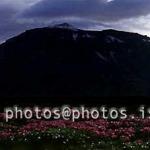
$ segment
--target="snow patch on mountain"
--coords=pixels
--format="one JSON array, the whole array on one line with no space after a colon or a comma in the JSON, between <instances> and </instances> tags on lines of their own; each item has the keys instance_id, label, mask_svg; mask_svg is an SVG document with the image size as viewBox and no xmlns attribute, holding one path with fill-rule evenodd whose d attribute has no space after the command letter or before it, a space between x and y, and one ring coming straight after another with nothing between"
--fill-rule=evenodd
<instances>
[{"instance_id":1,"label":"snow patch on mountain","mask_svg":"<svg viewBox=\"0 0 150 150\"><path fill-rule=\"evenodd\" d=\"M123 43L125 42L113 36L108 35L106 38L106 42L109 43L115 42L119 43Z\"/></svg>"},{"instance_id":2,"label":"snow patch on mountain","mask_svg":"<svg viewBox=\"0 0 150 150\"><path fill-rule=\"evenodd\" d=\"M96 51L96 55L101 59L106 62L108 61L106 57L101 54L101 53Z\"/></svg>"},{"instance_id":3,"label":"snow patch on mountain","mask_svg":"<svg viewBox=\"0 0 150 150\"><path fill-rule=\"evenodd\" d=\"M150 42L150 39L143 39L144 42Z\"/></svg>"},{"instance_id":4,"label":"snow patch on mountain","mask_svg":"<svg viewBox=\"0 0 150 150\"><path fill-rule=\"evenodd\" d=\"M82 38L93 38L95 37L87 33L85 34L84 35L83 33Z\"/></svg>"},{"instance_id":5,"label":"snow patch on mountain","mask_svg":"<svg viewBox=\"0 0 150 150\"><path fill-rule=\"evenodd\" d=\"M72 35L74 40L77 40L78 36L78 33L73 33L73 35Z\"/></svg>"},{"instance_id":6,"label":"snow patch on mountain","mask_svg":"<svg viewBox=\"0 0 150 150\"><path fill-rule=\"evenodd\" d=\"M63 23L61 24L57 24L53 26L49 26L52 28L66 29L73 30L74 31L78 31L78 29L71 25L67 23Z\"/></svg>"},{"instance_id":7,"label":"snow patch on mountain","mask_svg":"<svg viewBox=\"0 0 150 150\"><path fill-rule=\"evenodd\" d=\"M112 59L115 63L117 63L117 59L115 57L115 53L112 51L110 51L110 55Z\"/></svg>"}]
</instances>

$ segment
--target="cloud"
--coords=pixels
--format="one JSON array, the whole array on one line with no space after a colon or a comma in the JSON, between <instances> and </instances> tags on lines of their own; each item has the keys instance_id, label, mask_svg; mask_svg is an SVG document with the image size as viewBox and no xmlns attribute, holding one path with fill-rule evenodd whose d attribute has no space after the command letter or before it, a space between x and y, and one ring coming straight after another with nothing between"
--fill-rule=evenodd
<instances>
[{"instance_id":1,"label":"cloud","mask_svg":"<svg viewBox=\"0 0 150 150\"><path fill-rule=\"evenodd\" d=\"M39 2L39 0L7 0L1 0L0 3L0 43L13 36L23 31L31 25L27 23L23 23L22 25L21 21L20 23L17 17L21 12L35 4L37 2Z\"/></svg>"},{"instance_id":2,"label":"cloud","mask_svg":"<svg viewBox=\"0 0 150 150\"><path fill-rule=\"evenodd\" d=\"M110 1L106 0L43 0L31 7L22 14L25 18L52 18L73 17L77 17L81 18L94 20L98 21L107 21L107 22L131 18L148 15L150 12L150 1L148 0L108 0Z\"/></svg>"},{"instance_id":3,"label":"cloud","mask_svg":"<svg viewBox=\"0 0 150 150\"><path fill-rule=\"evenodd\" d=\"M149 21L150 17L150 0L0 0L0 42L1 42L7 39L24 31L25 30L37 27L41 27L50 25L51 23L68 22L78 27L86 29L91 29L98 30L110 28L118 29L128 31L134 32L138 32L144 34L150 34L150 25Z\"/></svg>"},{"instance_id":4,"label":"cloud","mask_svg":"<svg viewBox=\"0 0 150 150\"><path fill-rule=\"evenodd\" d=\"M42 22L48 25L52 23L57 23L65 21L82 28L86 29L99 30L111 28L115 29L128 31L133 32L138 32L138 33L150 35L149 21L150 15L150 1L148 0L42 0L31 7L27 9L20 15L22 19L26 20L28 22L36 22L37 24Z\"/></svg>"}]
</instances>

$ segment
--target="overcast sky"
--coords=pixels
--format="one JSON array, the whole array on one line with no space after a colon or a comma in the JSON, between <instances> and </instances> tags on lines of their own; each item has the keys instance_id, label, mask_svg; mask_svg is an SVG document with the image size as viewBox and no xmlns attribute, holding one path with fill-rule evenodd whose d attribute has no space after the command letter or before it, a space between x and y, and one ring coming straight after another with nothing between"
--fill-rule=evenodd
<instances>
[{"instance_id":1,"label":"overcast sky","mask_svg":"<svg viewBox=\"0 0 150 150\"><path fill-rule=\"evenodd\" d=\"M127 31L136 32L146 35L150 35L150 0L0 0L0 42L2 42L9 38L22 32L28 29L39 27L49 26L49 25L57 23L67 22L84 29L100 30L110 28Z\"/></svg>"}]
</instances>

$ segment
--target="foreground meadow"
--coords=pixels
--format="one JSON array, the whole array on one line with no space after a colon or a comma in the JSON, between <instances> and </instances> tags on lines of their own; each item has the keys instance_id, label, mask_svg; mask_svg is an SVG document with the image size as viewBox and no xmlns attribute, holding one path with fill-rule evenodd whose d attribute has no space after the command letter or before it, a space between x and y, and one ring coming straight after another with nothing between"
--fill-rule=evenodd
<instances>
[{"instance_id":1,"label":"foreground meadow","mask_svg":"<svg viewBox=\"0 0 150 150\"><path fill-rule=\"evenodd\" d=\"M106 120L102 119L94 120L80 120L75 122L62 120L38 120L34 119L30 120L18 120L14 119L7 123L5 122L3 113L0 116L0 150L32 150L35 148L39 150L99 150L120 150L124 149L128 150L133 149L137 150L146 149L150 149L150 119L147 118L143 119L135 116L124 120Z\"/></svg>"}]
</instances>

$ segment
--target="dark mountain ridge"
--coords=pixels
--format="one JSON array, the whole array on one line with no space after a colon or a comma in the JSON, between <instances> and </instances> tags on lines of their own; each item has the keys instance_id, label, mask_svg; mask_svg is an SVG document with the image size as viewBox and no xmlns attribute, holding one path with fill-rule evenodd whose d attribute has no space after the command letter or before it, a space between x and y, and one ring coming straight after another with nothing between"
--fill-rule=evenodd
<instances>
[{"instance_id":1,"label":"dark mountain ridge","mask_svg":"<svg viewBox=\"0 0 150 150\"><path fill-rule=\"evenodd\" d=\"M136 33L132 33L112 30L96 31L88 31L77 29L68 24L62 24L52 27L40 28L29 30L15 37L8 40L0 46L0 67L1 71L0 78L0 95L13 96L149 96L150 80L150 37L140 35Z\"/></svg>"}]
</instances>

